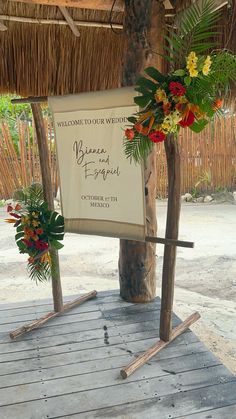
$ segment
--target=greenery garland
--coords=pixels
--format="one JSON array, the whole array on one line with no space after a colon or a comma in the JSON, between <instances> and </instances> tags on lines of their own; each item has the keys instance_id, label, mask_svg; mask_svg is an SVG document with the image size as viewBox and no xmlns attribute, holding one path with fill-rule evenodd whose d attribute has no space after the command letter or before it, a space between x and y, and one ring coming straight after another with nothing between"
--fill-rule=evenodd
<instances>
[{"instance_id":1,"label":"greenery garland","mask_svg":"<svg viewBox=\"0 0 236 419\"><path fill-rule=\"evenodd\" d=\"M223 104L222 98L231 81L236 82L236 56L229 51L223 50L211 50L217 47L216 42L206 40L218 34L214 30L219 17L219 11L215 10L215 0L203 0L201 7L196 2L182 14L177 30L171 30L165 38L167 44L164 48L168 54L164 56L170 63L173 70L166 75L162 74L155 67L149 67L144 70L147 76L141 77L137 82L136 91L141 95L134 97L134 102L142 109L127 120L132 124L125 131L124 147L126 156L139 162L147 157L152 148L154 143L165 141L168 134L172 133L177 137L180 127L188 128L197 133L203 130L212 118L217 114L222 114L221 108Z\"/></svg>"},{"instance_id":2,"label":"greenery garland","mask_svg":"<svg viewBox=\"0 0 236 419\"><path fill-rule=\"evenodd\" d=\"M46 281L51 278L51 264L50 249L60 249L64 246L60 242L64 237L64 217L54 211L50 211L47 204L43 198L43 190L40 184L36 183L27 188L16 191L13 198L17 203L14 207L8 204L7 211L12 218L5 219L6 222L14 224L16 231L15 240L20 252L29 255L28 262L28 270L31 279L41 282Z\"/></svg>"}]
</instances>

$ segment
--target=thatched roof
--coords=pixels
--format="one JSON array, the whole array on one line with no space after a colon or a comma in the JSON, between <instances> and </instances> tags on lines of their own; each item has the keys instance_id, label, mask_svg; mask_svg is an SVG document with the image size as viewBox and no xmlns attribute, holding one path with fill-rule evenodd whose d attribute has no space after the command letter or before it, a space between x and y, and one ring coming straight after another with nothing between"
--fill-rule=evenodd
<instances>
[{"instance_id":1,"label":"thatched roof","mask_svg":"<svg viewBox=\"0 0 236 419\"><path fill-rule=\"evenodd\" d=\"M81 36L76 38L68 25L23 23L4 20L3 22L9 29L0 33L0 93L14 92L20 95L55 95L100 89L105 89L119 86L121 74L121 67L124 48L124 38L121 30L116 29L117 35L110 28L94 27L79 27ZM17 16L23 18L65 20L58 7L36 5L5 1L0 7L0 15ZM75 21L109 22L109 11L97 11L74 8L70 8L70 13ZM117 23L123 23L123 13L113 12L112 20Z\"/></svg>"},{"instance_id":2,"label":"thatched roof","mask_svg":"<svg viewBox=\"0 0 236 419\"><path fill-rule=\"evenodd\" d=\"M124 0L117 0L118 10L112 12L112 21L122 27L114 31L109 27L111 17L110 10L89 10L72 7L68 9L70 14L74 21L108 23L108 28L87 26L78 26L81 36L76 38L68 25L54 24L58 21L65 23L64 17L57 6L31 4L40 0L32 0L32 3L21 3L19 1L0 0L0 22L7 27L7 31L0 31L0 93L16 93L23 96L37 96L58 95L83 91L97 90L118 87L121 81L122 58L125 50L125 39L122 31L123 15L122 6ZM224 7L224 16L221 23L222 45L236 52L236 1L232 1L233 7ZM168 23L173 24L173 12L172 5L176 6L177 11L189 5L194 0L165 0L165 4L168 9L166 19ZM12 21L3 16L19 17L27 22ZM112 3L106 0L102 2L95 1L94 3L102 5ZM50 0L42 0L42 2L50 4L57 3ZM221 0L216 0L217 3L226 3ZM45 24L45 20L50 21L50 24ZM84 4L90 2L80 0ZM73 4L73 0L67 1Z\"/></svg>"}]
</instances>

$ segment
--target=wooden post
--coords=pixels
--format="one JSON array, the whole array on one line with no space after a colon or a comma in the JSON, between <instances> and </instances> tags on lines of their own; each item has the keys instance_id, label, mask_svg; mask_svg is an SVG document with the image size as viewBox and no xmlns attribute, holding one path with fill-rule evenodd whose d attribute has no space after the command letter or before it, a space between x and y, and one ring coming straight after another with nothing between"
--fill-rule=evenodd
<instances>
[{"instance_id":1,"label":"wooden post","mask_svg":"<svg viewBox=\"0 0 236 419\"><path fill-rule=\"evenodd\" d=\"M122 378L126 378L136 371L139 368L147 362L154 356L186 330L195 322L200 318L200 314L197 312L195 312L185 320L181 324L174 328L171 334L170 338L167 342L160 340L141 355L139 356L133 361L125 367L123 367L120 371Z\"/></svg>"},{"instance_id":2,"label":"wooden post","mask_svg":"<svg viewBox=\"0 0 236 419\"><path fill-rule=\"evenodd\" d=\"M168 239L177 240L178 236L180 211L181 184L180 173L180 156L178 144L178 140L173 135L169 135L165 143L165 149L167 161L168 177L168 204L166 226L166 232L165 237ZM164 341L169 341L172 329L172 313L174 293L174 283L175 275L176 255L177 247L174 245L166 244L164 248L163 273L162 274L162 293L161 304L160 327L160 339Z\"/></svg>"},{"instance_id":3,"label":"wooden post","mask_svg":"<svg viewBox=\"0 0 236 419\"><path fill-rule=\"evenodd\" d=\"M48 144L46 136L43 117L41 107L39 103L32 103L31 106L34 119L36 133L39 152L40 163L41 169L43 190L44 192L44 197L48 204L49 210L54 210L54 203L53 190L51 178L51 174L49 160ZM63 305L62 290L61 285L59 264L58 251L53 249L50 252L50 254L52 263L51 267L52 283L52 291L53 295L54 307L55 312L59 312L63 310Z\"/></svg>"},{"instance_id":4,"label":"wooden post","mask_svg":"<svg viewBox=\"0 0 236 419\"><path fill-rule=\"evenodd\" d=\"M134 85L144 67L150 65L154 65L160 68L160 57L153 54L153 50L160 52L161 39L163 35L163 30L165 10L162 1L150 0L125 0L125 16L124 29L127 39L126 54L124 58L122 86ZM119 268L120 294L123 299L134 302L147 302L153 300L156 295L156 247L155 243L148 242L144 243L125 240L120 240ZM147 159L144 176L145 180L146 214L147 232L147 236L156 236L157 227L155 202L156 198L156 184L157 180L156 161L156 147Z\"/></svg>"}]
</instances>

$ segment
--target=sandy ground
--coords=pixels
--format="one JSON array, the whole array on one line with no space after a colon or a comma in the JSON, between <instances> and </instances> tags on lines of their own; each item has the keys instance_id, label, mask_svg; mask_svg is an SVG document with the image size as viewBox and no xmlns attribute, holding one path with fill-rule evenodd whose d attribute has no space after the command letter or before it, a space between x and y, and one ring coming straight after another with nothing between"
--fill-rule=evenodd
<instances>
[{"instance_id":1,"label":"sandy ground","mask_svg":"<svg viewBox=\"0 0 236 419\"><path fill-rule=\"evenodd\" d=\"M175 312L183 318L195 310L199 311L202 317L192 328L209 349L213 351L224 364L236 374L236 205L230 204L186 204L182 205L180 229L180 239L194 241L196 245L194 249L179 248L176 273L175 304ZM119 246L119 241L115 239L67 234L64 242L65 246L60 252L60 257L62 281L64 295L76 294L95 289L99 291L119 288L118 271L117 265ZM51 297L51 283L35 285L28 277L26 269L27 256L18 254L14 241L14 227L3 222L5 215L5 208L0 208L0 303L13 302ZM159 230L158 235L162 237L164 233L166 206L165 202L157 201L157 209ZM160 290L163 246L159 245L157 249L157 294L160 295Z\"/></svg>"}]
</instances>

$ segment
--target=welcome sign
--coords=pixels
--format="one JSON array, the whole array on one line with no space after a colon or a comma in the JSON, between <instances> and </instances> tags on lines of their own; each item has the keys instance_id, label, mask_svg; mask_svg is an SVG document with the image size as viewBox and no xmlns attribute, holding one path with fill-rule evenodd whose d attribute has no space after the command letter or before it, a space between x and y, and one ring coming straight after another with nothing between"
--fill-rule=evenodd
<instances>
[{"instance_id":1,"label":"welcome sign","mask_svg":"<svg viewBox=\"0 0 236 419\"><path fill-rule=\"evenodd\" d=\"M124 130L128 122L126 117L137 111L137 107L133 105L134 90L130 88L124 88L107 91L87 93L62 97L53 97L48 100L53 112L60 180L62 212L65 219L65 229L69 232L100 235L139 240L145 240L145 212L143 174L142 166L133 164L124 156L123 141Z\"/></svg>"}]
</instances>

